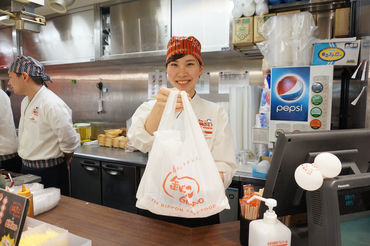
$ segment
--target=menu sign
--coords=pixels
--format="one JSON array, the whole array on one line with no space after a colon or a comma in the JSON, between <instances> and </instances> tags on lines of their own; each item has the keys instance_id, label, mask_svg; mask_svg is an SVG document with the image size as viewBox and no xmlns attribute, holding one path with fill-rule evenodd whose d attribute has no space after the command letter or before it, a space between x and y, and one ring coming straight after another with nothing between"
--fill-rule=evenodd
<instances>
[{"instance_id":1,"label":"menu sign","mask_svg":"<svg viewBox=\"0 0 370 246\"><path fill-rule=\"evenodd\" d=\"M17 246L19 242L23 228L27 213L29 204L29 200L25 197L12 193L6 191L0 188L0 245Z\"/></svg>"}]
</instances>

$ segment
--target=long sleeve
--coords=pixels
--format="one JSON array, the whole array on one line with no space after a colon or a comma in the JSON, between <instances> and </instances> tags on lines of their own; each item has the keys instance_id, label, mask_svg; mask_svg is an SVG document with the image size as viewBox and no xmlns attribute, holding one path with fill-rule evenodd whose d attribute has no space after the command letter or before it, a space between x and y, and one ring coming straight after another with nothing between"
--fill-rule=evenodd
<instances>
[{"instance_id":1,"label":"long sleeve","mask_svg":"<svg viewBox=\"0 0 370 246\"><path fill-rule=\"evenodd\" d=\"M128 140L128 144L136 149L142 151L140 152L146 153L150 151L155 137L151 135L146 131L144 126L147 118L151 111L154 105L155 101L150 101L144 103L137 109L132 117L132 123L129 129L127 134Z\"/></svg>"},{"instance_id":2,"label":"long sleeve","mask_svg":"<svg viewBox=\"0 0 370 246\"><path fill-rule=\"evenodd\" d=\"M211 152L218 170L224 173L224 185L226 189L231 183L234 175L237 169L236 161L235 157L234 144L232 136L231 130L228 119L227 113L220 107L219 110L216 125L215 139L214 140L213 147L211 148Z\"/></svg>"},{"instance_id":3,"label":"long sleeve","mask_svg":"<svg viewBox=\"0 0 370 246\"><path fill-rule=\"evenodd\" d=\"M50 124L50 127L56 136L57 136L60 150L65 153L71 153L75 151L78 147L80 142L78 136L73 128L72 118L72 114L71 110L66 105L58 104L54 105L52 109L49 109L49 112L47 113L47 117Z\"/></svg>"}]
</instances>

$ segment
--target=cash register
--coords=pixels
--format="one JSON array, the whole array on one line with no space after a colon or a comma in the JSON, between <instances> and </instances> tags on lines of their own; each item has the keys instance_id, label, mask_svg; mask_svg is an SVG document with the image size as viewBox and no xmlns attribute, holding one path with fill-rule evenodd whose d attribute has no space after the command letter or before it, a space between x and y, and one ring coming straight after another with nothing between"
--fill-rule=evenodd
<instances>
[{"instance_id":1,"label":"cash register","mask_svg":"<svg viewBox=\"0 0 370 246\"><path fill-rule=\"evenodd\" d=\"M302 213L307 213L307 226L298 228L292 228L292 246L300 245L319 246L323 245L340 246L355 246L370 245L370 129L349 129L341 130L287 134L281 134L278 138L275 146L270 168L265 185L264 197L268 198L272 197L278 201L278 205L275 210L278 216L292 215ZM295 181L294 176L295 169L302 163L312 163L317 154L323 152L330 152L336 155L342 162L342 171L339 176L331 179L325 179L322 187L318 190L311 192L306 192L299 188ZM262 212L266 208L261 208Z\"/></svg>"}]
</instances>

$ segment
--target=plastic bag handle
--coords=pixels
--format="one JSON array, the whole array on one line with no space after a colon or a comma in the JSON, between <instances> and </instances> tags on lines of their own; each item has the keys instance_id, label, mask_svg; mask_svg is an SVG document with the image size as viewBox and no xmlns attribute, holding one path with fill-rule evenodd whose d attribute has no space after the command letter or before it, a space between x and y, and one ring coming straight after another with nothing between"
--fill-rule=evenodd
<instances>
[{"instance_id":1,"label":"plastic bag handle","mask_svg":"<svg viewBox=\"0 0 370 246\"><path fill-rule=\"evenodd\" d=\"M169 129L171 128L176 117L175 118L175 113L177 97L179 92L175 90L171 90L166 103L158 128L158 130Z\"/></svg>"},{"instance_id":2,"label":"plastic bag handle","mask_svg":"<svg viewBox=\"0 0 370 246\"><path fill-rule=\"evenodd\" d=\"M188 121L185 125L186 126L191 127L191 131L193 132L193 136L196 136L198 140L198 145L202 147L200 148L208 149L208 145L206 141L203 133L199 125L197 116L195 114L189 100L186 92L182 91L181 94L182 101L184 109L184 119Z\"/></svg>"}]
</instances>

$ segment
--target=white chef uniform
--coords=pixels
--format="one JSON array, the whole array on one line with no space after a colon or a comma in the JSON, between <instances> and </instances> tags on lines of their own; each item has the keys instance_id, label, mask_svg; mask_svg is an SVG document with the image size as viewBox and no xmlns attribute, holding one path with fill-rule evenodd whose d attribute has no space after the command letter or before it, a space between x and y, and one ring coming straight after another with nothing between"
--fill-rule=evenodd
<instances>
[{"instance_id":1,"label":"white chef uniform","mask_svg":"<svg viewBox=\"0 0 370 246\"><path fill-rule=\"evenodd\" d=\"M0 160L7 160L15 157L16 156L18 141L17 143L17 138L15 128L13 116L11 108L10 100L8 96L4 91L0 89Z\"/></svg>"},{"instance_id":2,"label":"white chef uniform","mask_svg":"<svg viewBox=\"0 0 370 246\"><path fill-rule=\"evenodd\" d=\"M224 187L226 188L230 185L237 168L236 164L233 140L227 114L220 106L215 103L202 99L196 94L191 101L191 105L198 120L213 157L218 170L219 171L224 173ZM152 109L156 101L150 101L142 104L136 111L132 117L132 124L127 134L130 145L139 150L145 153L150 151L154 140L154 136L152 136L146 131L144 127L146 120ZM181 120L182 115L181 113L177 119Z\"/></svg>"},{"instance_id":3,"label":"white chef uniform","mask_svg":"<svg viewBox=\"0 0 370 246\"><path fill-rule=\"evenodd\" d=\"M18 153L21 158L25 160L35 161L36 160L48 160L63 157L63 152L68 153L72 153L78 147L80 142L77 134L73 128L72 121L72 111L58 96L44 86L43 85L30 101L28 97L24 98L21 104L21 115L19 127L19 144ZM58 164L48 163L45 164L52 166ZM47 166L36 166L39 167L49 167Z\"/></svg>"}]
</instances>

